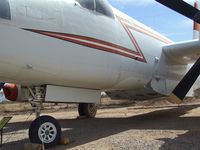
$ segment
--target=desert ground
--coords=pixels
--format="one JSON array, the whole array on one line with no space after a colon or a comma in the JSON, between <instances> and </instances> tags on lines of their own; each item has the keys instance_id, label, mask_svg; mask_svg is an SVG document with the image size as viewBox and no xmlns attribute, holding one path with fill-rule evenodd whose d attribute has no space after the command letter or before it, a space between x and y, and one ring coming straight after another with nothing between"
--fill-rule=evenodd
<instances>
[{"instance_id":1,"label":"desert ground","mask_svg":"<svg viewBox=\"0 0 200 150\"><path fill-rule=\"evenodd\" d=\"M66 145L59 145L50 149L57 150L64 150L68 149L73 150L110 150L114 149L119 150L200 150L200 100L193 100L180 105L173 105L169 103L164 99L159 99L155 101L152 100L148 101L135 103L109 104L101 105L98 111L96 118L92 119L78 119L77 109L75 105L70 106L65 104L51 105L46 105L41 115L48 114L58 119L62 127L62 136L70 138L70 144ZM1 114L0 119L4 116L14 116L4 130L3 145L0 149L3 150L22 150L25 143L29 143L28 136L28 129L31 122L35 117L34 113L32 112L27 104L0 104L0 110ZM106 103L107 99L103 101Z\"/></svg>"}]
</instances>

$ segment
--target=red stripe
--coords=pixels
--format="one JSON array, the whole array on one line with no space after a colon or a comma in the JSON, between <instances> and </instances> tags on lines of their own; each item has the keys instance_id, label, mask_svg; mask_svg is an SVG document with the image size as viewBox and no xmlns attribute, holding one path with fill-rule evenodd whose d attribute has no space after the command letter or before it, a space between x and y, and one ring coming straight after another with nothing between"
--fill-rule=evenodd
<instances>
[{"instance_id":1,"label":"red stripe","mask_svg":"<svg viewBox=\"0 0 200 150\"><path fill-rule=\"evenodd\" d=\"M140 28L142 30L139 30L136 28L132 26L130 26L130 28L134 28L133 29L138 31L139 32L143 33L152 37L163 42L167 44L171 44L172 42L170 40L166 39L165 38L155 34L151 32L140 26L136 25L136 26Z\"/></svg>"},{"instance_id":2,"label":"red stripe","mask_svg":"<svg viewBox=\"0 0 200 150\"><path fill-rule=\"evenodd\" d=\"M121 23L121 24L125 24L128 28L130 28L139 32L147 35L152 37L165 43L168 44L173 43L171 41L165 38L153 33L153 32L150 31L140 26L135 24L133 27L131 24L130 26L130 22L127 20L121 17L117 16L117 17ZM138 26L136 27L140 28L140 30L135 27L134 26ZM123 21L126 22L126 23L121 22ZM128 24L126 24L127 22Z\"/></svg>"},{"instance_id":3,"label":"red stripe","mask_svg":"<svg viewBox=\"0 0 200 150\"><path fill-rule=\"evenodd\" d=\"M96 39L89 37L82 36L69 34L59 33L59 35L66 36L79 39L84 40L85 40L97 43L108 46L122 50L130 53L137 54L139 53L135 52L134 51L129 49L116 44L110 43L102 40ZM55 34L57 34L56 32Z\"/></svg>"},{"instance_id":4,"label":"red stripe","mask_svg":"<svg viewBox=\"0 0 200 150\"><path fill-rule=\"evenodd\" d=\"M141 58L142 57L146 63L146 60L141 50L139 45L133 35L129 29L127 25L120 21L120 22L124 28L128 35L130 39L135 47L137 51Z\"/></svg>"},{"instance_id":5,"label":"red stripe","mask_svg":"<svg viewBox=\"0 0 200 150\"><path fill-rule=\"evenodd\" d=\"M135 56L130 55L122 52L117 51L113 49L109 48L94 44L85 42L84 41L80 41L75 39L71 39L70 37L58 37L60 34L58 36L50 34L52 33L45 32L41 32L42 34L47 35L52 37L61 39L67 41L78 44L84 46L97 49L102 50L104 51L113 53L121 55L127 57L134 59L136 59L142 61L144 60Z\"/></svg>"},{"instance_id":6,"label":"red stripe","mask_svg":"<svg viewBox=\"0 0 200 150\"><path fill-rule=\"evenodd\" d=\"M137 52L131 50L121 46L104 41L97 39L96 39L89 37L82 36L69 34L63 33L50 32L38 30L28 29L24 29L26 30L38 33L44 35L52 37L66 41L67 41L84 46L97 49L108 52L120 55L137 60L146 63L146 61L142 53L140 53L141 51L136 41L133 36L129 38L132 38L133 43L136 48ZM112 49L115 48L123 51L126 52L131 53L129 54L125 53ZM95 43L94 44L83 41L78 41L80 40L85 40L90 42L94 42ZM103 46L97 45L98 44L106 45L104 46ZM128 34L130 34L129 36L133 35L129 32ZM107 47L104 47L106 46L109 46ZM76 39L71 39L74 38ZM129 55L132 54L134 55ZM132 56L135 55L137 56ZM61 37L62 36L64 37Z\"/></svg>"}]
</instances>

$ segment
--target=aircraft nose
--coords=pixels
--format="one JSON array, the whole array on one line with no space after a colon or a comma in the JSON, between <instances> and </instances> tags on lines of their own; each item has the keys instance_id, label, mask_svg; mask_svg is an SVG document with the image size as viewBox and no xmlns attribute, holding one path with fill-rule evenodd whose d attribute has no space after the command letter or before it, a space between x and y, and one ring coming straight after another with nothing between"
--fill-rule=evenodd
<instances>
[{"instance_id":1,"label":"aircraft nose","mask_svg":"<svg viewBox=\"0 0 200 150\"><path fill-rule=\"evenodd\" d=\"M20 66L24 65L21 63L22 58L22 54L24 54L20 51L22 48L21 44L19 44L20 39L18 38L20 34L18 34L19 32L19 30L6 25L7 22L4 23L4 21L0 19L0 60L0 90L1 88L1 82L10 82L15 81L15 77L19 74L19 68L23 68Z\"/></svg>"}]
</instances>

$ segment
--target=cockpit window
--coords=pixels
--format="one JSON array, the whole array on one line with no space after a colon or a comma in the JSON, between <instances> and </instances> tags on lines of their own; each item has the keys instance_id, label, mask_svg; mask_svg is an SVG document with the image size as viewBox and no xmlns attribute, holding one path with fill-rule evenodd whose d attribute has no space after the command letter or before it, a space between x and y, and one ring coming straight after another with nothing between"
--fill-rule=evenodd
<instances>
[{"instance_id":1,"label":"cockpit window","mask_svg":"<svg viewBox=\"0 0 200 150\"><path fill-rule=\"evenodd\" d=\"M112 10L111 7L107 1L108 0L76 0L81 6L90 10L92 10L102 14L106 16L114 18L114 15Z\"/></svg>"},{"instance_id":2,"label":"cockpit window","mask_svg":"<svg viewBox=\"0 0 200 150\"><path fill-rule=\"evenodd\" d=\"M79 3L81 6L90 10L94 10L95 8L95 0L76 0L78 3L79 1Z\"/></svg>"},{"instance_id":3,"label":"cockpit window","mask_svg":"<svg viewBox=\"0 0 200 150\"><path fill-rule=\"evenodd\" d=\"M113 12L108 2L106 1L108 0L95 0L96 2L96 11L109 17L113 17L112 18L114 17Z\"/></svg>"},{"instance_id":4,"label":"cockpit window","mask_svg":"<svg viewBox=\"0 0 200 150\"><path fill-rule=\"evenodd\" d=\"M10 8L8 0L0 0L0 18L7 19L11 20L9 19L11 19Z\"/></svg>"}]
</instances>

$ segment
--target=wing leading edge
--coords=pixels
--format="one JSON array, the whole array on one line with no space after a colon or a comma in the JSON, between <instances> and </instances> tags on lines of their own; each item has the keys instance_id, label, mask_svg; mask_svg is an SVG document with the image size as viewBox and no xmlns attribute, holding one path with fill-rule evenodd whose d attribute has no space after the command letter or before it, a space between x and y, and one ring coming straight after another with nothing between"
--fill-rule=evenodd
<instances>
[{"instance_id":1,"label":"wing leading edge","mask_svg":"<svg viewBox=\"0 0 200 150\"><path fill-rule=\"evenodd\" d=\"M164 46L163 49L163 51L167 58L169 64L176 65L185 65L193 63L199 58L200 54L200 40L190 40L192 41L188 41L176 43Z\"/></svg>"}]
</instances>

